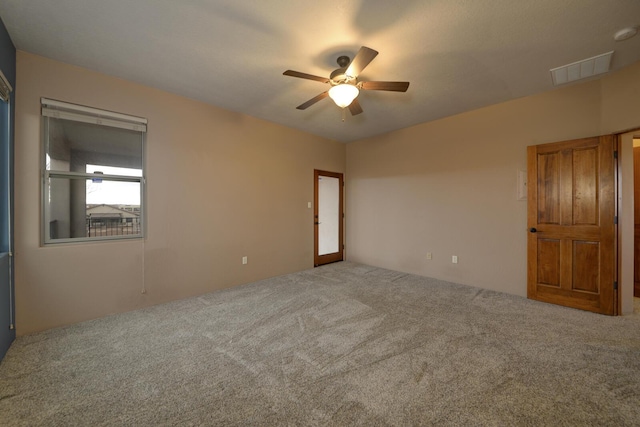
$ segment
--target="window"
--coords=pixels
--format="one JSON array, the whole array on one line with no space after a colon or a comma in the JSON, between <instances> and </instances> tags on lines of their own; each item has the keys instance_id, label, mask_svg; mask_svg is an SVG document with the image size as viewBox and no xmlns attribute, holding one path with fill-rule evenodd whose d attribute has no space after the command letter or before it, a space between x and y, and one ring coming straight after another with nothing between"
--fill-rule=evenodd
<instances>
[{"instance_id":1,"label":"window","mask_svg":"<svg viewBox=\"0 0 640 427\"><path fill-rule=\"evenodd\" d=\"M12 86L0 69L0 311L3 315L0 324L0 358L2 358L15 337L14 322L15 318L14 309L13 257L12 253L13 241L13 223L12 219L13 211L13 150L12 131L13 123L11 119ZM5 313L9 315L4 317Z\"/></svg>"},{"instance_id":2,"label":"window","mask_svg":"<svg viewBox=\"0 0 640 427\"><path fill-rule=\"evenodd\" d=\"M5 282L3 263L4 259L11 251L11 237L12 233L11 222L12 208L11 204L12 180L13 166L12 155L10 107L12 87L0 69L0 272L0 279L3 290ZM6 275L8 281L8 270ZM8 269L8 261L6 265Z\"/></svg>"},{"instance_id":3,"label":"window","mask_svg":"<svg viewBox=\"0 0 640 427\"><path fill-rule=\"evenodd\" d=\"M144 139L146 131L146 119L42 98L44 147L43 178L43 240L45 244L61 242L133 238L143 237L144 191Z\"/></svg>"}]
</instances>

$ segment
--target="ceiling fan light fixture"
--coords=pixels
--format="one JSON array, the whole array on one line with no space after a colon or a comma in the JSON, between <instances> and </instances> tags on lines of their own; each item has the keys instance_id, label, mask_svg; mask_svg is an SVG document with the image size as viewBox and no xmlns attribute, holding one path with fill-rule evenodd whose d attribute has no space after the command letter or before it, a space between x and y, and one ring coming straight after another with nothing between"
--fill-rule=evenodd
<instances>
[{"instance_id":1,"label":"ceiling fan light fixture","mask_svg":"<svg viewBox=\"0 0 640 427\"><path fill-rule=\"evenodd\" d=\"M409 82L386 81L358 81L358 76L376 56L378 52L372 49L362 46L351 62L347 56L338 57L339 68L333 71L328 78L308 74L292 70L286 70L283 75L317 81L331 85L330 89L325 91L296 107L299 110L304 110L327 97L331 97L335 104L344 109L348 107L351 114L355 116L363 112L362 108L357 100L360 90L385 91L406 92L409 86Z\"/></svg>"},{"instance_id":2,"label":"ceiling fan light fixture","mask_svg":"<svg viewBox=\"0 0 640 427\"><path fill-rule=\"evenodd\" d=\"M343 83L332 87L329 91L329 95L334 102L341 108L344 108L350 105L353 101L359 94L359 89L355 86L347 83Z\"/></svg>"}]
</instances>

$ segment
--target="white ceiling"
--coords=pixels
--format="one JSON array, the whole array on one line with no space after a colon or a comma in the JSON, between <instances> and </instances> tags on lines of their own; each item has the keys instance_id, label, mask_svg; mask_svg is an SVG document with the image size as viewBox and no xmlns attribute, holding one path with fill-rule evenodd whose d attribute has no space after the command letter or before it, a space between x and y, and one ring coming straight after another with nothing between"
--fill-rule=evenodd
<instances>
[{"instance_id":1,"label":"white ceiling","mask_svg":"<svg viewBox=\"0 0 640 427\"><path fill-rule=\"evenodd\" d=\"M319 1L305 0L1 0L0 14L17 49L109 74L335 140L347 142L395 130L496 103L553 89L550 69L613 50L612 71L640 60L640 35L626 41L615 42L612 35L622 27L640 25L640 0L329 0ZM364 91L359 98L365 113L352 117L348 112L343 123L341 110L328 98L301 112L295 107L329 88L324 83L282 76L286 68L325 77L337 67L336 58L344 54L352 57L362 44L381 52L360 76L360 80L411 81L408 93Z\"/></svg>"}]
</instances>

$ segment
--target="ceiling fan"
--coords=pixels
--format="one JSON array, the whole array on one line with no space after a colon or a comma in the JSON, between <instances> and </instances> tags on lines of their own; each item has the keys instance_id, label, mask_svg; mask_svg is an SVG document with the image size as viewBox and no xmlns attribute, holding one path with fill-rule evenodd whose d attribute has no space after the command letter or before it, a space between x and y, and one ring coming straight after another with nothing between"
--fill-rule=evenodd
<instances>
[{"instance_id":1,"label":"ceiling fan","mask_svg":"<svg viewBox=\"0 0 640 427\"><path fill-rule=\"evenodd\" d=\"M348 107L352 115L356 115L363 112L362 108L357 99L360 90L372 90L387 91L406 92L410 82L358 81L358 76L364 69L379 53L375 50L362 46L352 61L348 56L342 56L338 57L337 62L340 68L333 71L328 78L308 74L291 70L284 71L284 75L318 81L325 83L329 83L332 87L328 90L307 101L295 108L300 110L304 110L312 105L328 96L332 98L337 105L342 108Z\"/></svg>"}]
</instances>

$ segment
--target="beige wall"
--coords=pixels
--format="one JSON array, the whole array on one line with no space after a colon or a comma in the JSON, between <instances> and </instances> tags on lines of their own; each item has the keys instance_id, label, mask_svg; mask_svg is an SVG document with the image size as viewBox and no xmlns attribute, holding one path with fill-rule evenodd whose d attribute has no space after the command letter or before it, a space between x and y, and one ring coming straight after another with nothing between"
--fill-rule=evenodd
<instances>
[{"instance_id":1,"label":"beige wall","mask_svg":"<svg viewBox=\"0 0 640 427\"><path fill-rule=\"evenodd\" d=\"M143 86L23 52L17 53L15 186L15 227L17 331L19 335L185 297L313 267L313 216L306 203L313 200L313 168L345 173L345 148L342 144ZM149 122L147 141L147 179L148 237L145 242L138 240L102 243L55 245L44 247L40 246L40 96L145 117ZM247 255L249 263L241 266L241 257Z\"/></svg>"},{"instance_id":2,"label":"beige wall","mask_svg":"<svg viewBox=\"0 0 640 427\"><path fill-rule=\"evenodd\" d=\"M524 296L526 292L526 202L516 200L517 170L526 169L526 146L616 132L640 126L640 63L603 79L570 86L542 94L500 104L349 144L347 148L347 218L346 237L349 260L375 265ZM459 264L452 264L451 255L459 256ZM426 260L426 252L433 252L433 260ZM633 283L622 283L625 289Z\"/></svg>"}]
</instances>

